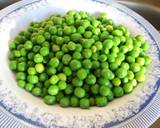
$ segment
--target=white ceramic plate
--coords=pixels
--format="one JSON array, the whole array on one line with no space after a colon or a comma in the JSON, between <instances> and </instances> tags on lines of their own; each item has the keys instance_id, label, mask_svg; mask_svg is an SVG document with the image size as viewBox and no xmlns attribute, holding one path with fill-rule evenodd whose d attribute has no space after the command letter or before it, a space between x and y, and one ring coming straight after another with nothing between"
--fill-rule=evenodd
<instances>
[{"instance_id":1,"label":"white ceramic plate","mask_svg":"<svg viewBox=\"0 0 160 128\"><path fill-rule=\"evenodd\" d=\"M0 83L0 128L20 128L25 127L30 128L39 127L62 128L60 127L71 128L79 128L122 127L138 127L148 127L152 123L159 117L160 113L160 94L159 89L160 81L159 77L160 73L160 69L159 65L160 55L159 47L160 37L157 31L144 19L134 12L127 8L123 6L113 2L108 1L100 2L93 0L32 0L28 1L22 1L8 7L0 12ZM57 105L52 106L48 106L44 104L42 100L35 97L23 90L16 86L16 81L14 78L14 74L9 70L8 65L7 53L9 49L8 48L8 44L11 39L21 30L25 29L30 22L40 20L54 13L59 13L63 14L70 9L76 9L77 11L84 10L90 13L104 12L108 13L108 16L113 19L116 24L123 24L127 26L130 30L133 36L136 34L143 34L150 44L151 46L149 53L152 59L151 69L147 77L148 79L141 85L136 88L132 93L121 98L117 99L110 103L105 107L101 108L93 107L88 110L84 110L76 108L62 108Z\"/></svg>"}]
</instances>

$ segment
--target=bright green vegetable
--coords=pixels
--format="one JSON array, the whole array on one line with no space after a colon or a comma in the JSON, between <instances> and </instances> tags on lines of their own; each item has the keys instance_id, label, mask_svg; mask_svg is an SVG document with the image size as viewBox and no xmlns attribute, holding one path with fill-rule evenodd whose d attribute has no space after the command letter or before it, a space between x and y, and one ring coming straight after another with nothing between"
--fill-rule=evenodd
<instances>
[{"instance_id":1,"label":"bright green vegetable","mask_svg":"<svg viewBox=\"0 0 160 128\"><path fill-rule=\"evenodd\" d=\"M9 51L8 55L9 63L9 67L16 75L17 85L36 96L41 97L46 104L51 105L58 103L63 107L79 107L83 109L87 109L91 106L97 106L101 107L106 106L108 102L125 94L131 93L138 83L143 82L147 73L147 69L151 63L151 59L148 54L149 44L142 35L136 35L135 37L131 35L128 28L123 25L116 26L112 19L108 19L105 13L101 13L97 16L94 16L84 11L78 12L74 10L70 10L65 15L55 14L42 21L37 22L32 22L28 28L17 35L9 44Z\"/></svg>"}]
</instances>

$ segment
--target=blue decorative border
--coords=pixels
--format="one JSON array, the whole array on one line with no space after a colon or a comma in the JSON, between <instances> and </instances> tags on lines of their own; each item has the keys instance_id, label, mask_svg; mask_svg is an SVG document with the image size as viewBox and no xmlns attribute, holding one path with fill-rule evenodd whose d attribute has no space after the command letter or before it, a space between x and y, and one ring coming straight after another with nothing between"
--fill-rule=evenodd
<instances>
[{"instance_id":1,"label":"blue decorative border","mask_svg":"<svg viewBox=\"0 0 160 128\"><path fill-rule=\"evenodd\" d=\"M6 108L2 102L0 102L0 106L1 106L7 111L14 116L15 116L19 119L24 120L22 121L27 122L33 125L38 126L44 128L45 128L45 125L44 125L37 121L33 121L33 120L27 118L21 114L16 114L11 112L11 109L9 109L9 110ZM143 110L143 109L147 107L147 106L155 96L159 88L160 83L160 79L156 82L155 89L156 87L156 91L150 95L148 99L145 103L140 106L140 108L139 112ZM134 19L139 25L143 26L143 27L148 34L154 42L156 42L158 48L159 49L158 43L157 43L154 38L143 24L141 23L134 17L130 14L125 12L125 11L119 8L115 8L124 13L125 13ZM24 5L15 9L8 13L3 17L0 19L0 23L3 19L3 18L12 13L15 11L17 11L26 6L29 5L42 1L40 0L36 0L38 1L34 1L30 3ZM104 125L104 127L112 127L125 121L127 121L127 120L132 118L134 116L129 116L131 117L128 117L122 121L112 122L109 123ZM101 2L96 0L92 0L92 1L97 2L102 4L106 4L105 2ZM55 125L51 127L57 128L61 128ZM1 114L2 112L0 113L0 118L1 116L2 115L4 114L2 114ZM5 118L5 120L9 121L6 119L8 119L10 118ZM3 124L6 123L4 120ZM160 58L160 53L159 55L159 60ZM16 127L16 122L15 125ZM137 114L136 112L135 114ZM7 128L9 128L8 126ZM0 123L1 124L1 121ZM0 125L1 126L3 125Z\"/></svg>"}]
</instances>

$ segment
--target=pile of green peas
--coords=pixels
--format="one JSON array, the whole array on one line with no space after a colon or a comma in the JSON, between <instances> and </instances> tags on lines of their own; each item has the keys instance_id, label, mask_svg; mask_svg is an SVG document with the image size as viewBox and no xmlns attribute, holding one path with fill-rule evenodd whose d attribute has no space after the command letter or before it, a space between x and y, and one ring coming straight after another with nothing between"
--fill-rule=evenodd
<instances>
[{"instance_id":1,"label":"pile of green peas","mask_svg":"<svg viewBox=\"0 0 160 128\"><path fill-rule=\"evenodd\" d=\"M108 102L116 98L120 97L133 91L137 84L144 81L147 69L151 62L151 60L147 53L149 45L142 35L138 35L134 37L131 36L129 30L123 25L115 25L113 21L107 18L105 13L101 13L97 16L91 15L84 11L76 12L75 10L71 10L62 16L58 14L52 15L48 18L39 22L32 22L26 30L19 33L9 44L9 48L10 50L8 55L9 61L9 66L15 73L18 86L33 94L34 96L41 97L47 105L51 105L58 103L63 107L79 107L83 109L87 109L91 106L96 106L101 107L106 106Z\"/></svg>"}]
</instances>

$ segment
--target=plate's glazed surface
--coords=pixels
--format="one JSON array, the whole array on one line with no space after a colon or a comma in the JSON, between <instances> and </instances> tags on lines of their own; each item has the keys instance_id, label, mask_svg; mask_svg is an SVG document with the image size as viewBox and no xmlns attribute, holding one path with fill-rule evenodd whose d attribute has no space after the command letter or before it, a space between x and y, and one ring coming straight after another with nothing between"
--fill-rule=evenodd
<instances>
[{"instance_id":1,"label":"plate's glazed surface","mask_svg":"<svg viewBox=\"0 0 160 128\"><path fill-rule=\"evenodd\" d=\"M0 83L0 126L4 128L16 127L53 127L82 128L117 127L146 127L150 125L160 114L160 110L158 106L160 103L159 87L160 83L159 79L160 71L159 62L160 58L159 43L160 39L157 31L146 21L141 17L136 14L130 10L120 5L115 3L111 3L108 1L104 2L100 2L93 0L77 0L79 1L71 0L32 0L28 2L20 2L14 5L7 8L0 13ZM7 55L8 49L8 42L21 30L25 29L28 24L32 21L40 20L54 13L59 13L63 14L70 9L76 9L77 11L84 10L90 13L96 14L98 12L104 12L108 13L108 17L113 19L116 24L125 24L130 30L132 35L139 34L143 34L149 42L151 46L149 52L152 59L151 67L146 80L143 84L138 86L132 93L121 98L117 99L110 103L105 107L101 108L93 107L88 110L83 110L76 108L62 108L57 105L52 106L48 106L43 103L42 100L34 97L23 90L17 87L16 82L14 78L14 74L9 70L8 65Z\"/></svg>"}]
</instances>

